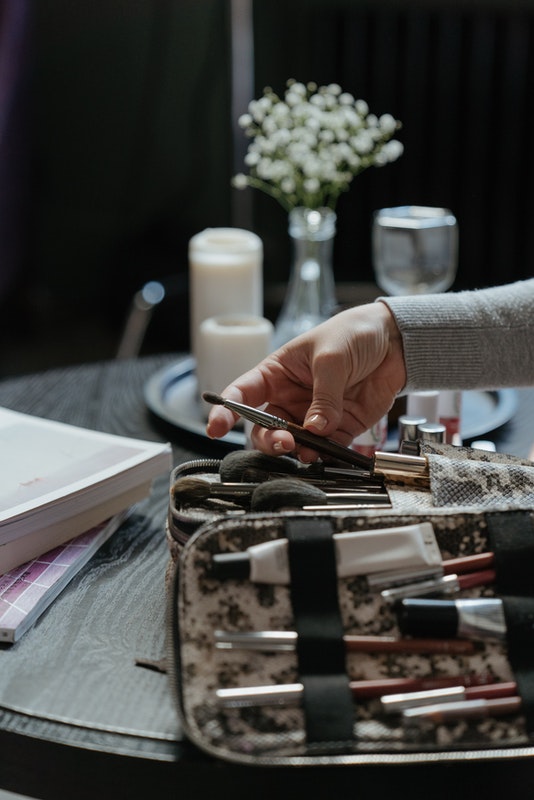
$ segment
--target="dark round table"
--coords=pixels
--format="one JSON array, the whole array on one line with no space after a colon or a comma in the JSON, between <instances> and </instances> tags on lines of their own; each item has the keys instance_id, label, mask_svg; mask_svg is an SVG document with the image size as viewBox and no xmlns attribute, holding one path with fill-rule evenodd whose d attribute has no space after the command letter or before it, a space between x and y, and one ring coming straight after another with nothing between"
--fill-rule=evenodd
<instances>
[{"instance_id":1,"label":"dark round table","mask_svg":"<svg viewBox=\"0 0 534 800\"><path fill-rule=\"evenodd\" d=\"M0 789L49 800L163 798L245 798L322 796L383 798L456 797L530 797L534 788L534 762L529 759L429 765L257 769L219 762L198 751L183 736L165 672L138 665L138 660L158 663L165 655L165 602L164 575L168 557L163 528L167 507L168 475L156 479L151 496L76 577L31 630L14 645L0 645ZM59 369L0 381L0 405L20 411L114 433L154 440L172 439L175 464L215 451L211 443L159 424L144 404L143 388L149 376L178 360L178 355L166 355ZM502 451L526 456L534 438L534 390L519 390L517 414L493 436Z\"/></svg>"}]
</instances>

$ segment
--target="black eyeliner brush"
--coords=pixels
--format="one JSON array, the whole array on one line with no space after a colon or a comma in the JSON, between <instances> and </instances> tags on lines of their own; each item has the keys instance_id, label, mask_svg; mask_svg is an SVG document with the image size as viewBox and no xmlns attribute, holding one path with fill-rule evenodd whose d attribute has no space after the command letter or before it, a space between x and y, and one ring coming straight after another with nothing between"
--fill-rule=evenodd
<instances>
[{"instance_id":1,"label":"black eyeliner brush","mask_svg":"<svg viewBox=\"0 0 534 800\"><path fill-rule=\"evenodd\" d=\"M313 449L318 452L369 471L373 468L373 460L342 445L330 439L320 436L309 431L297 424L260 410L222 397L212 392L204 392L202 396L206 402L216 405L222 405L247 420L264 428L271 429L281 429L289 431L297 442Z\"/></svg>"}]
</instances>

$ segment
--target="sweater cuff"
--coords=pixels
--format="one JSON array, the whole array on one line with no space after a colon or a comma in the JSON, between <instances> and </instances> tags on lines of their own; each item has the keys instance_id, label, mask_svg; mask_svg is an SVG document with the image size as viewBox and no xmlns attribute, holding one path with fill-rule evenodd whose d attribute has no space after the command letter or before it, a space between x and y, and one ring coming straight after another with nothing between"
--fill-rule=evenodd
<instances>
[{"instance_id":1,"label":"sweater cuff","mask_svg":"<svg viewBox=\"0 0 534 800\"><path fill-rule=\"evenodd\" d=\"M525 334L527 348L532 342L530 303L515 284L507 292L507 302L495 304L492 290L443 294L378 298L389 307L396 320L402 337L407 377L405 392L433 389L467 389L482 388L491 389L523 384L519 377L529 380L525 366L525 349L519 352L517 347L518 335Z\"/></svg>"}]
</instances>

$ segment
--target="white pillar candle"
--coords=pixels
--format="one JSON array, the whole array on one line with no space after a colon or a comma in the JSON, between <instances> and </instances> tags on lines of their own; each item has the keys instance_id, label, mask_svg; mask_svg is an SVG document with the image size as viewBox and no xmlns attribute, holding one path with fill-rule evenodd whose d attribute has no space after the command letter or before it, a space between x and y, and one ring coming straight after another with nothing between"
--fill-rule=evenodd
<instances>
[{"instance_id":1,"label":"white pillar candle","mask_svg":"<svg viewBox=\"0 0 534 800\"><path fill-rule=\"evenodd\" d=\"M236 378L253 367L272 351L273 324L268 320L260 316L235 314L208 318L202 322L199 328L197 374L199 395L206 391L219 394ZM204 413L210 408L204 403Z\"/></svg>"},{"instance_id":2,"label":"white pillar candle","mask_svg":"<svg viewBox=\"0 0 534 800\"><path fill-rule=\"evenodd\" d=\"M191 317L191 348L193 354L198 361L198 343L199 327L203 320L211 317L236 313L241 313L259 316L263 315L263 292L262 269L263 249L261 239L255 234L246 230L235 228L209 228L194 236L189 243L190 311Z\"/></svg>"}]
</instances>

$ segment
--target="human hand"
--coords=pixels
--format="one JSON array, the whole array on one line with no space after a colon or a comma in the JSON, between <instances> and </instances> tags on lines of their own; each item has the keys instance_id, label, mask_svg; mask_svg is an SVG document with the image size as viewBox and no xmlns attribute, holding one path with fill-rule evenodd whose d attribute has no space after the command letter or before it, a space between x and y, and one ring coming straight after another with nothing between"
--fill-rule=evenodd
<instances>
[{"instance_id":1,"label":"human hand","mask_svg":"<svg viewBox=\"0 0 534 800\"><path fill-rule=\"evenodd\" d=\"M401 337L392 314L384 303L378 302L346 310L283 346L220 392L224 397L257 408L265 406L268 412L300 424L315 433L326 436L348 446L357 435L368 429L388 412L406 380ZM297 451L300 459L306 462L315 460L318 453L302 446L298 447L289 431L255 428L252 433L252 443L257 448L274 456ZM235 425L236 416L220 405L210 410L206 433L212 438L221 438Z\"/></svg>"}]
</instances>

